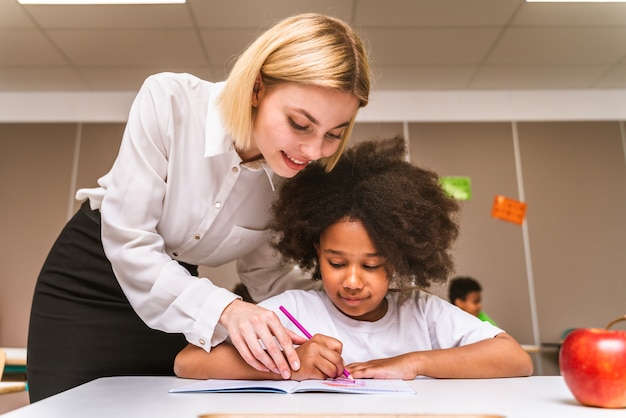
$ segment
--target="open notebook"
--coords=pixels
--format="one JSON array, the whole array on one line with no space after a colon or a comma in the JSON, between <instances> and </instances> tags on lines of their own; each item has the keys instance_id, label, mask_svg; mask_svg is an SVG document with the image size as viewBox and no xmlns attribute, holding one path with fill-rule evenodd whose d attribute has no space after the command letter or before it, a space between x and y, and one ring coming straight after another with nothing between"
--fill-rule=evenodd
<instances>
[{"instance_id":1,"label":"open notebook","mask_svg":"<svg viewBox=\"0 0 626 418\"><path fill-rule=\"evenodd\" d=\"M407 382L401 380L379 379L357 379L353 381L342 378L337 379L296 381L288 380L279 381L269 380L232 380L212 379L200 381L184 386L171 389L168 393L213 392L259 392L282 393L317 392L360 394L412 394L416 393Z\"/></svg>"}]
</instances>

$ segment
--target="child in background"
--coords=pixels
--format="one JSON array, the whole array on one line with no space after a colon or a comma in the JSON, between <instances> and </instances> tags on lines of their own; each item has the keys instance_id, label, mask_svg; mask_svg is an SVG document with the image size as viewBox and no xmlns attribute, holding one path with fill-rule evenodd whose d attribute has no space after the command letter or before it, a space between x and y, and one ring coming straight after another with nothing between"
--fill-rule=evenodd
<instances>
[{"instance_id":1,"label":"child in background","mask_svg":"<svg viewBox=\"0 0 626 418\"><path fill-rule=\"evenodd\" d=\"M481 309L482 307L481 297L482 287L476 279L468 276L460 276L455 278L450 281L448 292L449 294L449 301L456 306L469 313L479 318L480 320L488 322L495 326L497 326L495 322Z\"/></svg>"},{"instance_id":2,"label":"child in background","mask_svg":"<svg viewBox=\"0 0 626 418\"><path fill-rule=\"evenodd\" d=\"M292 373L293 380L318 379L340 376L345 367L354 378L413 379L418 376L445 378L481 378L531 375L533 366L529 356L512 337L493 325L483 322L437 297L422 290L432 283L445 281L454 266L449 251L458 233L455 217L459 206L439 187L437 174L407 163L404 139L398 137L388 140L362 142L345 152L331 173L326 173L321 165L313 162L299 175L284 182L274 203L272 229L277 233L274 245L286 262L292 262L322 281L323 290L289 291L259 303L277 314L284 326L299 334L297 329L279 309L282 304L315 336L296 348L302 363L300 369ZM180 377L203 379L281 379L276 374L254 370L242 359L233 346L226 341L208 353L190 344L177 355L174 372Z\"/></svg>"}]
</instances>

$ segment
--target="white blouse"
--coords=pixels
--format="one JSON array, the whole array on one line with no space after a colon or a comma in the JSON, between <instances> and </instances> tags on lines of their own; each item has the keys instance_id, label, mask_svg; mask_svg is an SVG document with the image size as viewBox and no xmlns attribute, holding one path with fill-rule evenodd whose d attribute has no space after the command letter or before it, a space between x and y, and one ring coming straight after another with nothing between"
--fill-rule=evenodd
<instances>
[{"instance_id":1,"label":"white blouse","mask_svg":"<svg viewBox=\"0 0 626 418\"><path fill-rule=\"evenodd\" d=\"M111 170L98 180L99 188L78 190L76 196L78 200L89 199L91 208L101 210L103 247L118 280L135 311L150 327L168 332L184 333L188 341L208 350L226 338L226 330L218 322L221 312L238 296L213 284L209 279L193 277L177 261L214 267L236 259L239 276L255 300L261 300L290 288L312 288L316 284L292 266L278 266L277 254L268 245L269 210L274 191L273 173L263 160L243 164L222 125L216 99L224 83L212 83L187 74L162 73L149 77L141 88L132 106L117 158Z\"/></svg>"}]
</instances>

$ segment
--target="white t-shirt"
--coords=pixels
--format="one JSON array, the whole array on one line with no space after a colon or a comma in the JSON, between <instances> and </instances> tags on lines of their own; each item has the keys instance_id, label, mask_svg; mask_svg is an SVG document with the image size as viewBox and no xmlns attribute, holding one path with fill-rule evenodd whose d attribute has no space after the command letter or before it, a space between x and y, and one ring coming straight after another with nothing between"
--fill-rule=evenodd
<instances>
[{"instance_id":1,"label":"white t-shirt","mask_svg":"<svg viewBox=\"0 0 626 418\"><path fill-rule=\"evenodd\" d=\"M290 267L277 267L277 256L268 244L269 207L274 194L273 173L263 160L244 164L235 149L231 139L224 131L216 101L225 83L212 83L187 74L163 73L148 77L133 102L117 159L109 173L98 180L99 188L78 190L76 197L80 200L89 199L91 208L101 210L103 245L120 285L137 313L150 327L168 332L184 333L188 342L208 348L226 339L226 330L217 322L223 310L237 296L204 278L193 277L177 261L215 267L236 259L239 277L257 301L290 288L312 288L312 284L297 270Z\"/></svg>"},{"instance_id":2,"label":"white t-shirt","mask_svg":"<svg viewBox=\"0 0 626 418\"><path fill-rule=\"evenodd\" d=\"M405 304L397 305L398 293L391 292L387 295L388 309L383 318L374 322L360 321L350 318L337 309L323 291L314 290L306 291L292 290L268 299L258 304L277 313L284 326L299 334L303 335L279 309L282 304L312 335L322 334L336 338L343 343L342 356L346 364L396 356L409 352L457 347L494 337L504 331L479 319L438 297L421 291L415 291Z\"/></svg>"}]
</instances>

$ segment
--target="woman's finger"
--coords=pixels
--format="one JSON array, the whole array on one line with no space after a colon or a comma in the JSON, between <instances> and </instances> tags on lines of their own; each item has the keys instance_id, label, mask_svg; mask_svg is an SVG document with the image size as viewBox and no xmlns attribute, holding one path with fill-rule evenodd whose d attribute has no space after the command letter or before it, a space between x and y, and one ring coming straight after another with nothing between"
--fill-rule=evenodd
<instances>
[{"instance_id":1,"label":"woman's finger","mask_svg":"<svg viewBox=\"0 0 626 418\"><path fill-rule=\"evenodd\" d=\"M251 331L246 338L247 344L255 358L275 373L279 374L284 378L289 379L291 372L280 346L274 336L264 323L264 327L259 327Z\"/></svg>"},{"instance_id":2,"label":"woman's finger","mask_svg":"<svg viewBox=\"0 0 626 418\"><path fill-rule=\"evenodd\" d=\"M264 364L258 360L249 348L247 343L242 336L238 333L231 333L230 335L231 341L233 345L237 350L243 359L251 366L257 370L262 371L268 372L274 370L269 368Z\"/></svg>"},{"instance_id":3,"label":"woman's finger","mask_svg":"<svg viewBox=\"0 0 626 418\"><path fill-rule=\"evenodd\" d=\"M292 370L300 370L300 360L294 346L294 342L290 335L280 322L277 316L275 316L275 321L273 321L269 324L271 332L274 338L272 338L272 348L268 347L268 351L281 372L281 375L288 380ZM279 360L275 357L280 357L280 360Z\"/></svg>"}]
</instances>

